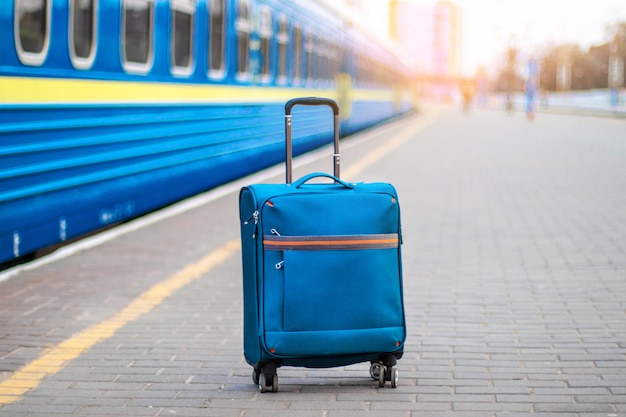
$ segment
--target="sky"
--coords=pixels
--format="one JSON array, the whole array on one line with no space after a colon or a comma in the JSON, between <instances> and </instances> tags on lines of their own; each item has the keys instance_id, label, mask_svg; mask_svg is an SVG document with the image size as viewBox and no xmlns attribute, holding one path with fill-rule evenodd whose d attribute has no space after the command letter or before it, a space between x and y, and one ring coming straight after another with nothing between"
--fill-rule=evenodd
<instances>
[{"instance_id":1,"label":"sky","mask_svg":"<svg viewBox=\"0 0 626 417\"><path fill-rule=\"evenodd\" d=\"M607 25L615 24L619 20L626 22L626 0L450 0L462 9L463 35L462 72L471 76L479 65L492 66L502 57L508 45L512 44L521 50L527 56L535 55L551 45L566 43L577 43L585 49L592 45L602 44L610 40ZM386 15L385 9L388 0L358 0L367 5L367 17L378 31L385 31L385 22L379 17ZM435 4L437 0L401 0L421 4Z\"/></svg>"}]
</instances>

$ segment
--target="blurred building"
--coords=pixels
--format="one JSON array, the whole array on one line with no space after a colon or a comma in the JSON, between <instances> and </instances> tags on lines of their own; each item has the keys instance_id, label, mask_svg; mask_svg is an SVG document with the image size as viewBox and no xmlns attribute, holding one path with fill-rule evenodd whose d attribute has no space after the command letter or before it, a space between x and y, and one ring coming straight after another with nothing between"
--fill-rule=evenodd
<instances>
[{"instance_id":1,"label":"blurred building","mask_svg":"<svg viewBox=\"0 0 626 417\"><path fill-rule=\"evenodd\" d=\"M373 34L380 35L391 39L405 55L405 62L412 67L419 81L421 93L441 98L450 97L458 92L458 82L461 72L461 49L462 17L460 8L448 0L432 0L432 2L418 4L411 0L319 0L335 7L341 6L354 13L357 19L369 25Z\"/></svg>"},{"instance_id":2,"label":"blurred building","mask_svg":"<svg viewBox=\"0 0 626 417\"><path fill-rule=\"evenodd\" d=\"M456 76L460 73L461 63L461 9L449 0L432 0L432 2L418 4L411 0L320 0L324 3L330 4L335 7L342 6L351 11L363 22L371 26L372 31L379 35L383 35L392 39L406 52L408 61L419 73L444 76Z\"/></svg>"},{"instance_id":3,"label":"blurred building","mask_svg":"<svg viewBox=\"0 0 626 417\"><path fill-rule=\"evenodd\" d=\"M400 44L402 48L408 55L417 75L420 80L422 93L441 97L455 93L458 85L453 81L459 77L461 70L461 37L462 29L461 9L450 1L440 0L430 5L416 4L406 0L390 0L390 36Z\"/></svg>"},{"instance_id":4,"label":"blurred building","mask_svg":"<svg viewBox=\"0 0 626 417\"><path fill-rule=\"evenodd\" d=\"M429 74L456 76L460 72L461 48L461 11L459 7L449 1L441 0L431 5L414 4L405 0L390 0L390 7L391 24L390 29L391 35L410 55L418 72Z\"/></svg>"}]
</instances>

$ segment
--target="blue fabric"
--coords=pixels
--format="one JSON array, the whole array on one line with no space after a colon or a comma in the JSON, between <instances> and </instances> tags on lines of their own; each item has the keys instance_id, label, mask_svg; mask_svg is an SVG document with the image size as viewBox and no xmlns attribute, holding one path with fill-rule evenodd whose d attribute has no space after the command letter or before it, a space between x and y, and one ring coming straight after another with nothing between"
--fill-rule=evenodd
<instances>
[{"instance_id":1,"label":"blue fabric","mask_svg":"<svg viewBox=\"0 0 626 417\"><path fill-rule=\"evenodd\" d=\"M398 276L397 250L385 249L381 250L337 251L287 251L284 255L284 310L283 329L287 332L366 329L402 326L402 312L399 297L400 292ZM274 318L266 316L266 322ZM268 282L266 287L272 284Z\"/></svg>"},{"instance_id":2,"label":"blue fabric","mask_svg":"<svg viewBox=\"0 0 626 417\"><path fill-rule=\"evenodd\" d=\"M403 339L405 330L402 326L395 328L363 329L337 331L299 332L267 332L265 337L267 346L275 350L277 356L289 358L294 357L306 358L327 357L334 357L342 355L350 355L356 353L374 353L376 358L383 352L397 350L396 342ZM393 350L388 348L393 345Z\"/></svg>"},{"instance_id":3,"label":"blue fabric","mask_svg":"<svg viewBox=\"0 0 626 417\"><path fill-rule=\"evenodd\" d=\"M240 199L240 215L242 222L242 232L244 279L244 351L247 361L252 364L264 360L289 358L289 364L297 366L323 366L325 356L330 364L364 360L375 360L381 353L402 351L406 333L402 286L401 247L395 247L313 250L298 248L281 249L274 246L263 247L263 236L283 236L298 239L303 236L349 236L401 234L399 202L395 189L387 183L311 183L296 181L294 185L276 184L258 184L243 188Z\"/></svg>"}]
</instances>

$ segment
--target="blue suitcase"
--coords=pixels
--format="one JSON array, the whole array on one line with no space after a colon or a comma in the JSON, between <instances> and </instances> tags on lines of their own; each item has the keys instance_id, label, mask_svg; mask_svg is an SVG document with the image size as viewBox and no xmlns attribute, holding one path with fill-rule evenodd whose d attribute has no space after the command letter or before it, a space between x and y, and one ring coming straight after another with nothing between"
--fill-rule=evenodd
<instances>
[{"instance_id":1,"label":"blue suitcase","mask_svg":"<svg viewBox=\"0 0 626 417\"><path fill-rule=\"evenodd\" d=\"M254 184L241 189L239 200L243 266L244 320L244 357L253 368L253 380L262 392L278 390L277 367L284 366L319 368L342 366L362 362L370 362L370 374L382 388L388 380L393 388L398 382L397 361L402 355L406 333L402 282L400 210L396 191L392 185L385 183L348 183L339 178L338 106L333 100L309 97L290 100L285 107L286 157L287 175L285 184ZM334 175L314 172L291 183L291 108L298 105L328 105L333 109L335 132ZM317 178L329 178L320 183Z\"/></svg>"}]
</instances>

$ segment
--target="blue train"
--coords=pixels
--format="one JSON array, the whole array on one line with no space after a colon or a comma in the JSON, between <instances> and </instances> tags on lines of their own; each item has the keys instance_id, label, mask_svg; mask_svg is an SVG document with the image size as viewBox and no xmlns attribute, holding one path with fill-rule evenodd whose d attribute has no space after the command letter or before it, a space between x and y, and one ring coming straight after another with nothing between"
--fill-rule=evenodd
<instances>
[{"instance_id":1,"label":"blue train","mask_svg":"<svg viewBox=\"0 0 626 417\"><path fill-rule=\"evenodd\" d=\"M337 99L341 107L340 134L347 135L413 109L408 88L409 74L397 53L371 38L348 16L314 0L3 0L0 10L0 263L5 265L49 247L146 213L284 160L284 102L293 97L313 95ZM321 107L304 108L294 127L294 154L300 154L329 142L332 137L332 120Z\"/></svg>"}]
</instances>

